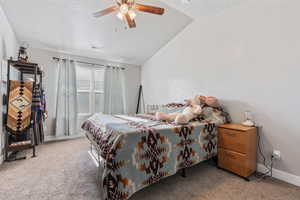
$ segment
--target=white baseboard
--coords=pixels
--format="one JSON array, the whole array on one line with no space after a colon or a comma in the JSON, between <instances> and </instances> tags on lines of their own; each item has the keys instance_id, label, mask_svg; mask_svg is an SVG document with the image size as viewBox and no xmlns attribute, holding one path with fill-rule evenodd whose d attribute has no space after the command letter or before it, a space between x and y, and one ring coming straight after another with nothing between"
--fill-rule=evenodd
<instances>
[{"instance_id":1,"label":"white baseboard","mask_svg":"<svg viewBox=\"0 0 300 200\"><path fill-rule=\"evenodd\" d=\"M300 176L297 176L280 170L276 169L273 168L273 177L275 178L283 181L300 187ZM257 171L263 173L264 173L268 170L264 165L260 164L258 164L257 167Z\"/></svg>"}]
</instances>

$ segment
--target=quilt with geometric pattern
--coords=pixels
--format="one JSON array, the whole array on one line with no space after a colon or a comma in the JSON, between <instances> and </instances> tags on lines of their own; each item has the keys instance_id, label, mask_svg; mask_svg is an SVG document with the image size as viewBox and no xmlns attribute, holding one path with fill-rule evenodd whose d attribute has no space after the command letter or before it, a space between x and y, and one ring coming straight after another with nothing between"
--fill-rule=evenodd
<instances>
[{"instance_id":1,"label":"quilt with geometric pattern","mask_svg":"<svg viewBox=\"0 0 300 200\"><path fill-rule=\"evenodd\" d=\"M101 156L104 160L104 171L101 178L105 199L110 200L123 200L128 199L131 195L145 187L174 174L180 169L190 167L200 162L211 158L217 154L217 131L216 126L225 123L225 118L221 110L207 107L202 118L185 125L177 125L171 122L158 121L151 115L136 115L132 116L120 115L110 115L96 114L84 122L82 126L86 133L92 136L92 140L97 144L97 148L100 152Z\"/></svg>"}]
</instances>

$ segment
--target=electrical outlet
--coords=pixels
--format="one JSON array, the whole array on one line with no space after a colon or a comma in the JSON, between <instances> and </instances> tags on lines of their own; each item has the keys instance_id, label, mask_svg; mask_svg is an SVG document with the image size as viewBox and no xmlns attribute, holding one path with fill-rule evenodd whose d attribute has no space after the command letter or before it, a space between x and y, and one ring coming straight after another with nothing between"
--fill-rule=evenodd
<instances>
[{"instance_id":1,"label":"electrical outlet","mask_svg":"<svg viewBox=\"0 0 300 200\"><path fill-rule=\"evenodd\" d=\"M273 151L272 155L275 160L280 160L281 158L281 152L278 150L273 150Z\"/></svg>"}]
</instances>

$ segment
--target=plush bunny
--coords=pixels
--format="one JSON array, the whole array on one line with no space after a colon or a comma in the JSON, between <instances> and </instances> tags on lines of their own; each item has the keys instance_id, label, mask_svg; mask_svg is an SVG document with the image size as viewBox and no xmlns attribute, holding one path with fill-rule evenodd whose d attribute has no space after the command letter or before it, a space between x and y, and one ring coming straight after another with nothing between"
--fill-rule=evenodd
<instances>
[{"instance_id":1,"label":"plush bunny","mask_svg":"<svg viewBox=\"0 0 300 200\"><path fill-rule=\"evenodd\" d=\"M202 110L201 105L201 101L200 96L195 96L194 98L186 100L186 102L189 106L182 111L182 113L172 113L168 114L161 112L157 112L156 115L156 119L158 120L162 120L173 121L177 124L185 124L187 123L194 118L201 114Z\"/></svg>"}]
</instances>

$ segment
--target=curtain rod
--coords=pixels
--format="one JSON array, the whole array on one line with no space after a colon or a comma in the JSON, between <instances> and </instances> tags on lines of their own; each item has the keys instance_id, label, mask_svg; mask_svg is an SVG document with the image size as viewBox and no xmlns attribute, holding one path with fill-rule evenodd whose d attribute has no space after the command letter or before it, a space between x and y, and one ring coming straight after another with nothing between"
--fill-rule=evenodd
<instances>
[{"instance_id":1,"label":"curtain rod","mask_svg":"<svg viewBox=\"0 0 300 200\"><path fill-rule=\"evenodd\" d=\"M68 60L79 63L91 65L95 65L105 67L114 67L116 66L110 66L108 65L106 66L102 64L91 63L82 61L75 60L64 58L53 57L54 60L59 60L57 61L62 60ZM123 67L116 67L121 69L123 70L127 69Z\"/></svg>"}]
</instances>

